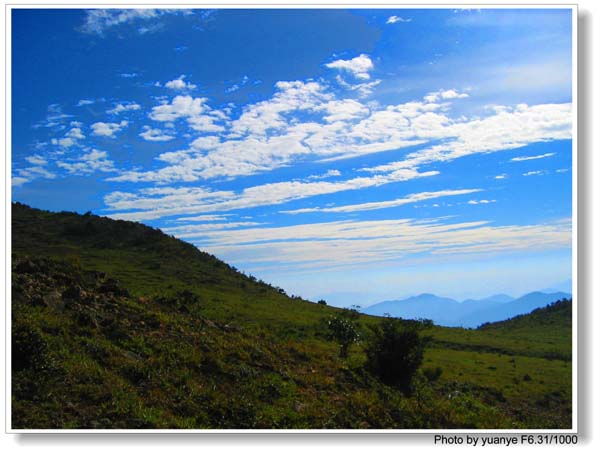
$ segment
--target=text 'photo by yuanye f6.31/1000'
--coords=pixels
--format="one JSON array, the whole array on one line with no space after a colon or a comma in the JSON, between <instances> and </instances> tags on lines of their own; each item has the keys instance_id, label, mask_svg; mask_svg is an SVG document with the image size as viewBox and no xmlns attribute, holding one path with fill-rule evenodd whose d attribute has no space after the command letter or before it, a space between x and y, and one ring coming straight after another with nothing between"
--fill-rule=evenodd
<instances>
[{"instance_id":1,"label":"text 'photo by yuanye f6.31/1000'","mask_svg":"<svg viewBox=\"0 0 600 450\"><path fill-rule=\"evenodd\" d=\"M574 341L573 198L575 160L573 62L576 10L571 7L501 8L392 8L50 9L9 7L11 116L10 397L8 429L14 432L66 430L375 430L400 432L429 430L574 431Z\"/></svg>"}]
</instances>

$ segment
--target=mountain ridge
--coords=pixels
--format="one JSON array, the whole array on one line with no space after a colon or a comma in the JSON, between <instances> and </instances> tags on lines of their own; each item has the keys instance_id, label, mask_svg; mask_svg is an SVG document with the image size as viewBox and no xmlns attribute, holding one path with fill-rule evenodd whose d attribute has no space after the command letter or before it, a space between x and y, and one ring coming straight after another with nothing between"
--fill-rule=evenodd
<instances>
[{"instance_id":1,"label":"mountain ridge","mask_svg":"<svg viewBox=\"0 0 600 450\"><path fill-rule=\"evenodd\" d=\"M505 320L518 315L527 313L561 299L571 297L569 293L561 292L546 293L534 290L515 299L505 294L497 294L478 300L465 300L461 302L447 297L441 297L427 293L409 297L405 299L379 302L362 309L362 313L379 316L388 315L405 319L429 319L442 326L458 326L474 328L484 323Z\"/></svg>"}]
</instances>

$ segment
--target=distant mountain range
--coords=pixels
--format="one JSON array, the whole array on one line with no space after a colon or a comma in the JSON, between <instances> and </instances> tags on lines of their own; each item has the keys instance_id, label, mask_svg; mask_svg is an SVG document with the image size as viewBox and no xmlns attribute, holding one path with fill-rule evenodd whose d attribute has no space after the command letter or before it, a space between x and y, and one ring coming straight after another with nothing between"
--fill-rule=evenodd
<instances>
[{"instance_id":1,"label":"distant mountain range","mask_svg":"<svg viewBox=\"0 0 600 450\"><path fill-rule=\"evenodd\" d=\"M478 300L467 300L460 302L450 298L440 297L427 293L401 300L386 301L375 304L361 310L362 313L378 316L383 316L387 314L393 317L400 317L406 319L431 319L436 325L471 328L475 328L484 323L505 320L521 314L525 314L563 298L571 298L571 294L563 292L532 292L516 299L504 294L500 294Z\"/></svg>"}]
</instances>

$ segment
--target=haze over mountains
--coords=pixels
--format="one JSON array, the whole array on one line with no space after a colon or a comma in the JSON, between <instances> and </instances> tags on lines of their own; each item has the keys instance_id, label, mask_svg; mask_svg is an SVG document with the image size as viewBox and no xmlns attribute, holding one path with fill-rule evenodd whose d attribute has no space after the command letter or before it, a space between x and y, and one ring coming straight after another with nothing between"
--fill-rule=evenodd
<instances>
[{"instance_id":1,"label":"haze over mountains","mask_svg":"<svg viewBox=\"0 0 600 450\"><path fill-rule=\"evenodd\" d=\"M555 292L531 292L516 299L504 294L500 294L478 300L467 300L460 302L453 299L426 293L400 300L386 301L375 304L363 309L362 312L371 315L382 316L388 314L393 317L400 317L406 319L431 319L436 324L446 326L474 328L484 323L489 322L505 320L518 315L528 313L537 308L545 306L557 300L565 298L571 298L571 294L559 291Z\"/></svg>"}]
</instances>

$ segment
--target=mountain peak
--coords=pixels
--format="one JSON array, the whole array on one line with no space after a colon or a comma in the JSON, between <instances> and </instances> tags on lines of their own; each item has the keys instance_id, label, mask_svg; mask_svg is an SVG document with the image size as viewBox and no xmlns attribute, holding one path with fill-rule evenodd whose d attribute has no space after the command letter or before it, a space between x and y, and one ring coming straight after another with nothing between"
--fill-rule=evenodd
<instances>
[{"instance_id":1,"label":"mountain peak","mask_svg":"<svg viewBox=\"0 0 600 450\"><path fill-rule=\"evenodd\" d=\"M439 298L443 298L431 293L423 293L418 295L410 297L409 299L422 299Z\"/></svg>"}]
</instances>

